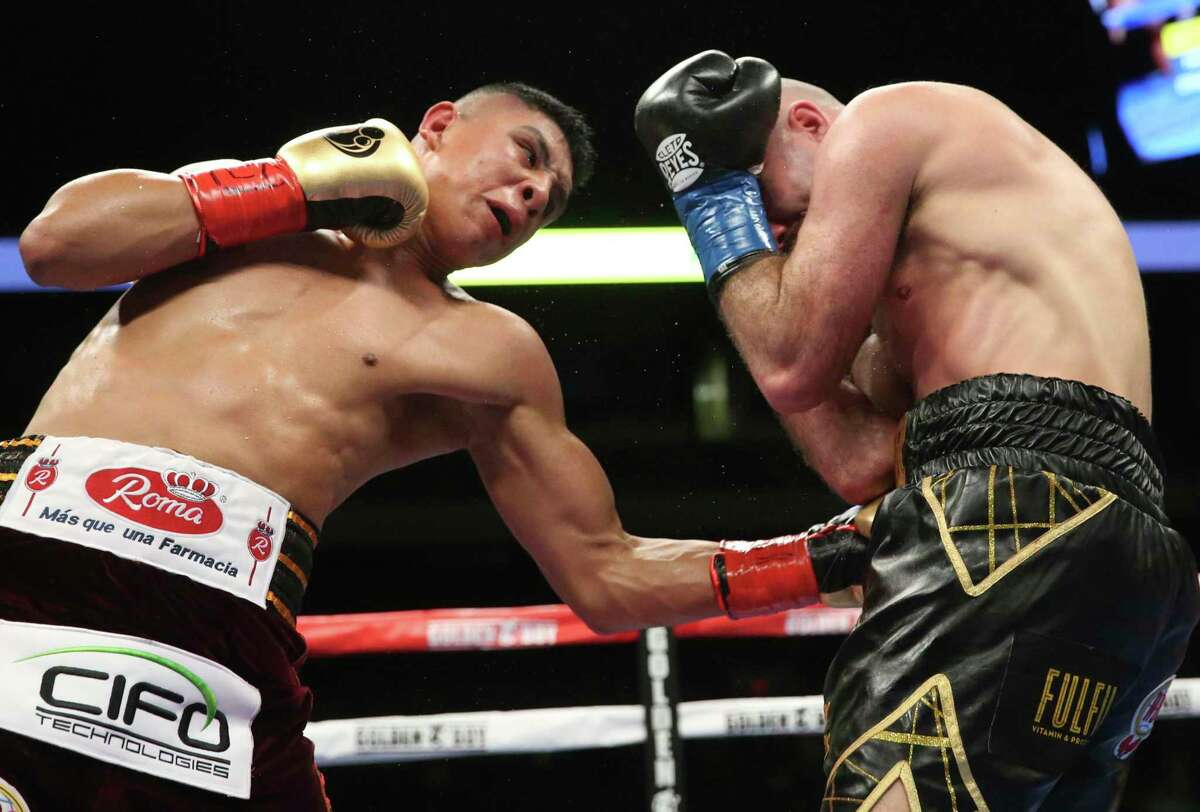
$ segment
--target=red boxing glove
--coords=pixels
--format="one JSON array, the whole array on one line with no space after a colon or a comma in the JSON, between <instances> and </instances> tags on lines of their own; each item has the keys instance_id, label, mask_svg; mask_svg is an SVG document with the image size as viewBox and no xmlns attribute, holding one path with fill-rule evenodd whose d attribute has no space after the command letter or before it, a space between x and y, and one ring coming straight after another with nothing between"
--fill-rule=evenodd
<instances>
[{"instance_id":1,"label":"red boxing glove","mask_svg":"<svg viewBox=\"0 0 1200 812\"><path fill-rule=\"evenodd\" d=\"M307 222L307 210L305 194L296 175L287 163L279 159L262 159L194 174L184 172L181 176L192 199L201 227L198 252L203 257L209 240L220 246L233 246L304 229Z\"/></svg>"},{"instance_id":2,"label":"red boxing glove","mask_svg":"<svg viewBox=\"0 0 1200 812\"><path fill-rule=\"evenodd\" d=\"M879 499L865 507L855 506L822 524L815 525L803 533L754 542L722 542L720 551L710 561L710 575L717 603L729 617L736 619L807 606L822 600L831 605L846 605L854 603L838 593L855 594L869 558L869 533Z\"/></svg>"}]
</instances>

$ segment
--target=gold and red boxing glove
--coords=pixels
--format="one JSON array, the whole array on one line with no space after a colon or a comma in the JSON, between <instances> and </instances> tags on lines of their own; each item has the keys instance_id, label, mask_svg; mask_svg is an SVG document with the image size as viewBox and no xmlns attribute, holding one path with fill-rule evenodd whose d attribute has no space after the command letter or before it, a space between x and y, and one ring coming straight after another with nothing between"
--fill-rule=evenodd
<instances>
[{"instance_id":1,"label":"gold and red boxing glove","mask_svg":"<svg viewBox=\"0 0 1200 812\"><path fill-rule=\"evenodd\" d=\"M288 233L323 228L341 229L359 243L376 248L399 244L416 232L428 205L428 190L416 156L407 138L391 123L377 117L362 124L322 129L291 140L279 150L277 157L246 162L224 161L190 165L177 171L191 197L201 227L197 256L203 256L210 242L219 247L229 247Z\"/></svg>"},{"instance_id":2,"label":"gold and red boxing glove","mask_svg":"<svg viewBox=\"0 0 1200 812\"><path fill-rule=\"evenodd\" d=\"M736 619L777 612L821 602L831 606L860 606L862 576L869 558L871 526L880 498L864 506L855 506L825 522L814 526L802 533L759 541L723 541L710 562L710 575L717 603L730 618Z\"/></svg>"},{"instance_id":3,"label":"gold and red boxing glove","mask_svg":"<svg viewBox=\"0 0 1200 812\"><path fill-rule=\"evenodd\" d=\"M201 228L198 244L198 256L204 256L210 241L218 247L230 247L304 229L308 221L305 196L299 180L286 162L278 159L262 159L206 171L198 174L184 173L179 174L191 197Z\"/></svg>"}]
</instances>

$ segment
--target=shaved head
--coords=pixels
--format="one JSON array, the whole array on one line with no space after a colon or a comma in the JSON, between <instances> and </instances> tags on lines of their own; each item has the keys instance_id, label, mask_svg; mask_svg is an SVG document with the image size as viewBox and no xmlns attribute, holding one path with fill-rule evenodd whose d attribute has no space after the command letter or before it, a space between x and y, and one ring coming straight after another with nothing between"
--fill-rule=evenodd
<instances>
[{"instance_id":1,"label":"shaved head","mask_svg":"<svg viewBox=\"0 0 1200 812\"><path fill-rule=\"evenodd\" d=\"M782 79L781 109L785 110L796 101L808 100L823 109L830 112L839 110L844 107L843 103L827 91L819 86L792 79Z\"/></svg>"},{"instance_id":2,"label":"shaved head","mask_svg":"<svg viewBox=\"0 0 1200 812\"><path fill-rule=\"evenodd\" d=\"M793 238L808 208L812 192L814 162L822 140L844 108L843 103L824 88L794 79L782 79L779 115L768 139L762 168L758 177L768 216L777 240L783 245L788 244L789 234Z\"/></svg>"}]
</instances>

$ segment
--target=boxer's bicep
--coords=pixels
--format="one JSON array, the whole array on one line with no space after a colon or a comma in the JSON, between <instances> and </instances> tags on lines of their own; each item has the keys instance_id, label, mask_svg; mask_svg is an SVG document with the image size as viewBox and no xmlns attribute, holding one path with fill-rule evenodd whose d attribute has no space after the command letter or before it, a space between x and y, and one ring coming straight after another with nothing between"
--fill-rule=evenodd
<instances>
[{"instance_id":1,"label":"boxer's bicep","mask_svg":"<svg viewBox=\"0 0 1200 812\"><path fill-rule=\"evenodd\" d=\"M628 554L629 539L622 530L616 511L612 489L602 468L588 448L568 430L560 417L535 406L523 404L512 407L485 407L474 411L469 449L487 491L508 528L533 558L558 595L595 629L605 627L604 585L598 580L608 561Z\"/></svg>"},{"instance_id":2,"label":"boxer's bicep","mask_svg":"<svg viewBox=\"0 0 1200 812\"><path fill-rule=\"evenodd\" d=\"M608 631L679 622L717 614L707 567L716 545L699 541L637 538L626 533L620 522L611 485L595 455L566 427L561 391L551 360L534 332L522 328L508 333L519 340L507 348L504 370L515 403L475 403L466 407L469 425L468 448L490 497L510 530L532 556L556 592L593 630Z\"/></svg>"},{"instance_id":3,"label":"boxer's bicep","mask_svg":"<svg viewBox=\"0 0 1200 812\"><path fill-rule=\"evenodd\" d=\"M469 450L492 500L515 535L536 555L553 555L557 549L595 540L605 542L622 534L608 478L590 450L557 418L536 407L521 404L513 407L483 407L490 414L472 417L472 434Z\"/></svg>"},{"instance_id":4,"label":"boxer's bicep","mask_svg":"<svg viewBox=\"0 0 1200 812\"><path fill-rule=\"evenodd\" d=\"M84 290L132 281L197 257L199 222L186 189L177 176L137 170L115 170L82 177L61 187L21 235L19 248L27 274L39 285Z\"/></svg>"},{"instance_id":5,"label":"boxer's bicep","mask_svg":"<svg viewBox=\"0 0 1200 812\"><path fill-rule=\"evenodd\" d=\"M594 572L604 558L623 554L628 540L620 525L609 480L593 454L566 426L560 385L548 353L535 333L507 319L507 343L497 336L494 344L506 345L505 362L488 373L502 376L506 396L499 402L468 404L469 437L468 448L491 499L511 532L533 557L558 594L587 620L592 607Z\"/></svg>"},{"instance_id":6,"label":"boxer's bicep","mask_svg":"<svg viewBox=\"0 0 1200 812\"><path fill-rule=\"evenodd\" d=\"M510 530L530 553L557 594L594 630L603 633L655 625L672 625L719 614L709 575L709 563L717 545L697 540L640 538L627 534L620 524L610 483L595 456L561 421L532 405L523 405L505 409L492 408L489 415L475 418L477 430L487 430L470 444L470 451L491 498Z\"/></svg>"}]
</instances>

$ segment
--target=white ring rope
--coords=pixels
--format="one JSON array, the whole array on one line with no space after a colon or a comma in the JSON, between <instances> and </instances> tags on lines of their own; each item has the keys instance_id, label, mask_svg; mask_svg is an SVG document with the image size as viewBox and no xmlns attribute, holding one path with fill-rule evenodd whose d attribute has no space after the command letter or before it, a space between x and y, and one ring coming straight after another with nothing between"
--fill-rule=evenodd
<instances>
[{"instance_id":1,"label":"white ring rope","mask_svg":"<svg viewBox=\"0 0 1200 812\"><path fill-rule=\"evenodd\" d=\"M319 767L421 760L478 755L557 752L638 744L646 740L643 705L610 705L602 706L358 718L310 722L305 733L314 743ZM823 733L824 724L822 696L719 699L678 703L680 737L694 739L773 735L817 735ZM1159 719L1176 719L1200 717L1200 678L1177 679L1171 687Z\"/></svg>"}]
</instances>

